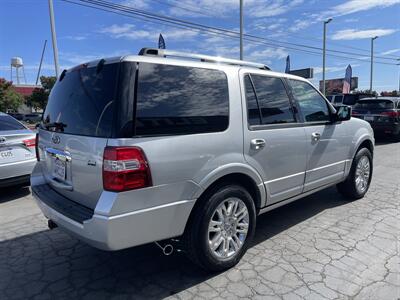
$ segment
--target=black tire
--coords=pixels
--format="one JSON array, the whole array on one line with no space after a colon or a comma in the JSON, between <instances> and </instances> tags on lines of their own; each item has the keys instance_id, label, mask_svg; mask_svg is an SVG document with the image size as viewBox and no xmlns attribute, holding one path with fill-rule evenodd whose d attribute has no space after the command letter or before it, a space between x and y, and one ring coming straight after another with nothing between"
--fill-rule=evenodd
<instances>
[{"instance_id":1,"label":"black tire","mask_svg":"<svg viewBox=\"0 0 400 300\"><path fill-rule=\"evenodd\" d=\"M186 230L183 238L184 244L184 248L188 258L205 270L213 272L223 271L232 267L238 263L247 250L253 238L256 225L256 211L254 202L249 192L241 186L237 185L226 185L217 187L199 199L199 204L195 209ZM249 218L249 223L247 235L240 249L233 256L228 259L218 259L213 255L209 246L209 240L208 225L218 206L228 199L233 197L242 200L246 206Z\"/></svg>"},{"instance_id":2,"label":"black tire","mask_svg":"<svg viewBox=\"0 0 400 300\"><path fill-rule=\"evenodd\" d=\"M361 148L356 154L353 160L351 168L348 176L344 182L338 184L337 187L338 191L344 196L350 200L356 200L364 197L367 192L369 188L372 177L373 171L373 158L371 152L366 148ZM368 184L365 190L361 192L357 189L356 184L356 167L360 160L360 159L365 156L368 158L370 166L370 172L368 180Z\"/></svg>"}]
</instances>

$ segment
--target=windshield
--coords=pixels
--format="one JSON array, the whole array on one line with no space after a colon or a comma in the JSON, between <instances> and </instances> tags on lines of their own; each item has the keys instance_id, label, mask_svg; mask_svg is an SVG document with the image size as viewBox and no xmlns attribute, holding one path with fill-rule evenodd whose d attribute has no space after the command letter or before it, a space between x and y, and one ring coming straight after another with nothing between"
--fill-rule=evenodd
<instances>
[{"instance_id":1,"label":"windshield","mask_svg":"<svg viewBox=\"0 0 400 300\"><path fill-rule=\"evenodd\" d=\"M22 130L26 129L23 125L16 120L10 116L4 115L0 115L0 131L17 130Z\"/></svg>"},{"instance_id":2,"label":"windshield","mask_svg":"<svg viewBox=\"0 0 400 300\"><path fill-rule=\"evenodd\" d=\"M71 71L66 72L56 84L51 92L48 104L44 113L43 121L41 128L52 131L58 131L63 133L79 135L102 137L109 137L111 133L113 117L113 104L115 100L118 64L106 64L101 67L87 67L83 66Z\"/></svg>"},{"instance_id":3,"label":"windshield","mask_svg":"<svg viewBox=\"0 0 400 300\"><path fill-rule=\"evenodd\" d=\"M392 101L388 100L361 100L356 104L354 108L357 109L393 109L394 107L394 105Z\"/></svg>"}]
</instances>

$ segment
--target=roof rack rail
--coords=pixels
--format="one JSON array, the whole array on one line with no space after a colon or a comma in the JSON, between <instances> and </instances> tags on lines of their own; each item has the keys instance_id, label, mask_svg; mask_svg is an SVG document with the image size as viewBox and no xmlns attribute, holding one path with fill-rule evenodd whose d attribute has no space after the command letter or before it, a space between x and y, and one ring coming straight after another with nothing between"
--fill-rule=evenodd
<instances>
[{"instance_id":1,"label":"roof rack rail","mask_svg":"<svg viewBox=\"0 0 400 300\"><path fill-rule=\"evenodd\" d=\"M182 52L170 50L153 48L142 48L139 53L139 55L146 56L153 56L166 57L168 56L180 58L184 58L197 59L203 62L224 63L224 64L244 66L251 67L268 70L272 70L268 66L263 64L233 59L224 58L215 56Z\"/></svg>"}]
</instances>

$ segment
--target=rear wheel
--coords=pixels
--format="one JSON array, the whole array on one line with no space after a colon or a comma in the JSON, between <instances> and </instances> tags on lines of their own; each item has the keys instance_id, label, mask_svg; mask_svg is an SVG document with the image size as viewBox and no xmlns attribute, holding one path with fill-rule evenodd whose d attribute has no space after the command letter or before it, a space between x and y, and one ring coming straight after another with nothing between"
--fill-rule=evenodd
<instances>
[{"instance_id":1,"label":"rear wheel","mask_svg":"<svg viewBox=\"0 0 400 300\"><path fill-rule=\"evenodd\" d=\"M256 223L256 212L254 202L250 194L243 187L236 185L229 185L220 187L209 193L205 197L197 208L188 227L184 238L186 251L189 258L203 268L210 271L221 271L229 268L237 264L246 251L253 237Z\"/></svg>"},{"instance_id":2,"label":"rear wheel","mask_svg":"<svg viewBox=\"0 0 400 300\"><path fill-rule=\"evenodd\" d=\"M352 164L351 169L347 178L345 181L337 185L338 191L346 197L352 199L358 199L364 197L369 188L372 177L373 165L373 161L371 152L366 148L362 148L356 154Z\"/></svg>"}]
</instances>

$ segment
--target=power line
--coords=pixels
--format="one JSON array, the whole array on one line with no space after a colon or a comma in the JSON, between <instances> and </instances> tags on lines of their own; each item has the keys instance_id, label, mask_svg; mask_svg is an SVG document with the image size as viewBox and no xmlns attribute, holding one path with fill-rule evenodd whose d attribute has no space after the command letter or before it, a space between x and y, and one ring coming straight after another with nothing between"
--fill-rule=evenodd
<instances>
[{"instance_id":1,"label":"power line","mask_svg":"<svg viewBox=\"0 0 400 300\"><path fill-rule=\"evenodd\" d=\"M217 27L206 25L196 23L176 18L161 15L154 13L149 12L118 4L116 4L101 0L79 0L80 2L84 2L102 6L106 6L110 8L118 9L127 10L135 14L139 14L144 15L151 18L164 19L170 22L177 22L182 23L189 26L197 28L204 28L215 31L221 31L230 34L238 35L239 33L235 31ZM254 35L248 34L244 34L244 36L259 39L291 46L302 47L307 48L313 50L322 50L322 48L318 47L300 44L288 42L278 42L272 39L261 37ZM327 52L332 52L342 54L357 56L361 56L366 54L355 53L353 52L334 50L328 49ZM398 60L386 57L381 57L373 56L376 58L391 60Z\"/></svg>"},{"instance_id":2,"label":"power line","mask_svg":"<svg viewBox=\"0 0 400 300\"><path fill-rule=\"evenodd\" d=\"M85 3L79 3L69 0L62 0L62 1L113 13L133 18L138 18L145 21L159 24L191 30L196 32L222 36L235 39L239 38L237 32L229 30L195 23L187 21L146 12L128 7L99 0L74 0ZM267 39L252 35L245 35L244 39L252 43L268 45L273 48L283 48L310 54L321 55L321 53L308 50L285 46L270 42ZM331 54L326 54L333 57L368 62L368 59L364 59ZM392 63L378 62L375 63L390 65L397 65ZM319 47L313 47L312 50L319 50ZM302 47L305 45L295 45ZM135 17L131 16L135 14Z\"/></svg>"}]
</instances>

